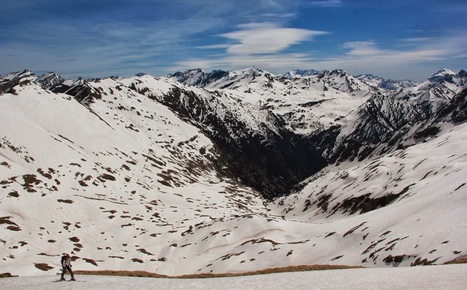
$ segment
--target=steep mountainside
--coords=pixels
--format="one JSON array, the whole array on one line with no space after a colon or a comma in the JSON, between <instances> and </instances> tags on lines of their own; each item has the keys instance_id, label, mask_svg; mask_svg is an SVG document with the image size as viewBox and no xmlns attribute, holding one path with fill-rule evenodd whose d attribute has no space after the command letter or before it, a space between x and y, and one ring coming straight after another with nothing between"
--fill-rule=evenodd
<instances>
[{"instance_id":1,"label":"steep mountainside","mask_svg":"<svg viewBox=\"0 0 467 290\"><path fill-rule=\"evenodd\" d=\"M185 108L173 108L180 112L186 112L191 117L200 115L202 119L195 119L202 128L207 129L208 134L221 149L222 155L235 175L240 177L248 184L256 188L269 198L287 193L295 184L324 167L331 159L324 153L332 148L340 128L348 123L352 112L372 96L374 92L369 86L341 70L327 71L306 77L290 79L282 76L276 76L256 68L249 68L244 70L225 73L214 72L205 73L198 70L170 75L171 79L204 88L211 100L200 100L199 94L181 94L184 101L179 102ZM151 88L139 87L140 91L150 95ZM171 96L168 100L175 100Z\"/></svg>"},{"instance_id":2,"label":"steep mountainside","mask_svg":"<svg viewBox=\"0 0 467 290\"><path fill-rule=\"evenodd\" d=\"M464 70L458 74L445 70L441 70L430 79L414 87L409 89L386 93L379 92L375 94L363 105L358 109L358 117L355 123L343 129L333 153L333 160L337 159L344 160L357 158L361 160L369 156L373 156L415 144L422 138L436 135L439 131L440 118L452 111L452 106L462 106L466 99L461 96L465 95L466 74ZM458 122L463 120L454 120Z\"/></svg>"},{"instance_id":3,"label":"steep mountainside","mask_svg":"<svg viewBox=\"0 0 467 290\"><path fill-rule=\"evenodd\" d=\"M280 77L253 67L234 72L192 70L162 77L140 74L126 79L118 78L65 80L53 72L39 77L27 70L0 78L0 228L0 273L33 274L59 271L59 254L71 251L77 269L140 269L169 275L212 272L235 272L299 264L345 264L371 266L398 266L442 263L464 255L467 223L467 153L463 144L467 134L466 73L441 70L425 82L399 85L394 89L377 85L366 78L353 76L341 70L325 71L295 71Z\"/></svg>"}]
</instances>

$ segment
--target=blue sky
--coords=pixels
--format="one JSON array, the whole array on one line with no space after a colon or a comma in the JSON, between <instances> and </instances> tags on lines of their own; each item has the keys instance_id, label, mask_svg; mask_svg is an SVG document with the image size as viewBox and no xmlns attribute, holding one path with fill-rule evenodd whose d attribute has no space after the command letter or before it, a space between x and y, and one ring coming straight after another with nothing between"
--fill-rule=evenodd
<instances>
[{"instance_id":1,"label":"blue sky","mask_svg":"<svg viewBox=\"0 0 467 290\"><path fill-rule=\"evenodd\" d=\"M467 68L467 2L460 0L246 0L223 1L213 0L3 0L0 6L0 75L28 68L39 74L48 71L54 71L68 78L78 77L129 76L139 72L160 75L191 68L235 70L253 66L275 73L284 73L293 69L343 69L352 74L370 73L387 78L424 80L441 68L449 68L455 71Z\"/></svg>"}]
</instances>

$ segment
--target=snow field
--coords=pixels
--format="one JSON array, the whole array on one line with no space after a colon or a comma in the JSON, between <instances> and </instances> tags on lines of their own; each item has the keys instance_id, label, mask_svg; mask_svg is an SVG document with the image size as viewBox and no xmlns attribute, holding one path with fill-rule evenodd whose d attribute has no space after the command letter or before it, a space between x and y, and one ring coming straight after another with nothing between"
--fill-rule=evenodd
<instances>
[{"instance_id":1,"label":"snow field","mask_svg":"<svg viewBox=\"0 0 467 290\"><path fill-rule=\"evenodd\" d=\"M64 282L54 283L59 276L35 276L12 278L6 278L1 280L3 290L29 289L40 290L56 289L64 286L68 289L112 289L116 290L137 289L204 289L246 289L276 289L281 290L292 289L296 290L303 289L344 289L348 290L373 289L435 289L464 290L467 283L467 264L455 265L416 267L356 269L296 272L226 278L184 279L169 279L101 276L77 276L78 282Z\"/></svg>"}]
</instances>

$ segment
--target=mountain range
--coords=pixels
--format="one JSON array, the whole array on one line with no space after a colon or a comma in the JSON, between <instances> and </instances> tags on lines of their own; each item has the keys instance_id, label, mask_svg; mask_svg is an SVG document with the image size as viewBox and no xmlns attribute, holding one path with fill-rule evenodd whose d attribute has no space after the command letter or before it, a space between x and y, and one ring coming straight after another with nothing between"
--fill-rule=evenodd
<instances>
[{"instance_id":1,"label":"mountain range","mask_svg":"<svg viewBox=\"0 0 467 290\"><path fill-rule=\"evenodd\" d=\"M372 267L440 264L465 257L467 232L467 152L463 143L467 135L467 72L442 69L424 82L387 80L371 75L354 76L342 70L296 70L279 76L253 67L242 70L205 72L198 69L161 76L140 74L127 78L82 79L66 80L54 72L39 76L28 70L9 74L0 78L0 183L1 187L0 204L0 271L23 275L33 275L60 270L59 257L62 252L72 253L75 268L89 270L142 270L169 275L240 272L276 267L307 264L340 264Z\"/></svg>"}]
</instances>

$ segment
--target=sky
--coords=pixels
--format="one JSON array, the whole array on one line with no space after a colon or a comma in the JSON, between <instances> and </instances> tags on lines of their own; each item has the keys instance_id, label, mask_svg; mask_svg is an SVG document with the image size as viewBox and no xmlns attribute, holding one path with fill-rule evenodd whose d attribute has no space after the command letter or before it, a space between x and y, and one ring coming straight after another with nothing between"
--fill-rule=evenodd
<instances>
[{"instance_id":1,"label":"sky","mask_svg":"<svg viewBox=\"0 0 467 290\"><path fill-rule=\"evenodd\" d=\"M224 0L3 0L0 6L0 75L27 68L39 74L52 70L67 78L81 77L130 76L141 72L156 75L162 75L194 68L210 71L215 69L234 70L253 66L279 75L294 69L343 69L352 74L371 73L385 78L423 80L443 68L459 71L467 68L467 1L461 0Z\"/></svg>"}]
</instances>

